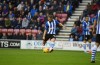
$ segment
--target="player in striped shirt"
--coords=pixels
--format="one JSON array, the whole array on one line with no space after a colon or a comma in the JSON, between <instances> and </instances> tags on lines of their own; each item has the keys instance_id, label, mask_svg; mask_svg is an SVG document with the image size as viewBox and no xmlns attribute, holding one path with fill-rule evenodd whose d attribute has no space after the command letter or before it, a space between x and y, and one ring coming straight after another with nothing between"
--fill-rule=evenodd
<instances>
[{"instance_id":1,"label":"player in striped shirt","mask_svg":"<svg viewBox=\"0 0 100 65\"><path fill-rule=\"evenodd\" d=\"M45 25L45 28L43 36L43 47L45 45L48 39L50 39L51 43L50 48L51 46L51 50L54 46L55 38L57 25L62 26L64 25L60 23L56 20L54 20L52 15L49 15L48 18L48 20Z\"/></svg>"},{"instance_id":2,"label":"player in striped shirt","mask_svg":"<svg viewBox=\"0 0 100 65\"><path fill-rule=\"evenodd\" d=\"M100 6L97 14L97 18L94 22L93 31L94 32L96 28L96 42L93 48L92 49L92 50L91 63L95 63L95 58L97 50L97 49L100 45Z\"/></svg>"},{"instance_id":3,"label":"player in striped shirt","mask_svg":"<svg viewBox=\"0 0 100 65\"><path fill-rule=\"evenodd\" d=\"M83 36L84 40L83 38L84 43L83 48L84 48L84 52L88 52L86 50L87 43L86 45L87 41L89 43L88 46L90 51L91 49L91 38L92 38L90 26L91 26L90 23L89 18L90 17L86 16L84 21L82 23L83 27L83 31L84 37Z\"/></svg>"}]
</instances>

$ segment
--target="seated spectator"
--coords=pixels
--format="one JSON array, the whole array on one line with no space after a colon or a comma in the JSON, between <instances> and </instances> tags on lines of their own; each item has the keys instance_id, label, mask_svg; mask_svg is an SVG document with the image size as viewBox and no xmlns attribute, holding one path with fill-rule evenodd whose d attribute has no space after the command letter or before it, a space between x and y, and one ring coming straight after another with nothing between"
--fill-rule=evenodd
<instances>
[{"instance_id":1,"label":"seated spectator","mask_svg":"<svg viewBox=\"0 0 100 65\"><path fill-rule=\"evenodd\" d=\"M43 34L44 33L40 30L38 30L38 33L36 38L38 39L36 40L42 40Z\"/></svg>"},{"instance_id":2,"label":"seated spectator","mask_svg":"<svg viewBox=\"0 0 100 65\"><path fill-rule=\"evenodd\" d=\"M30 13L30 11L27 16L26 14L26 18L30 21L32 17Z\"/></svg>"},{"instance_id":3,"label":"seated spectator","mask_svg":"<svg viewBox=\"0 0 100 65\"><path fill-rule=\"evenodd\" d=\"M91 9L91 4L89 2L87 6L87 10L90 16L91 12L92 14Z\"/></svg>"},{"instance_id":4,"label":"seated spectator","mask_svg":"<svg viewBox=\"0 0 100 65\"><path fill-rule=\"evenodd\" d=\"M10 22L9 18L5 18L5 28L11 28L11 20Z\"/></svg>"},{"instance_id":5,"label":"seated spectator","mask_svg":"<svg viewBox=\"0 0 100 65\"><path fill-rule=\"evenodd\" d=\"M0 17L2 17L2 6L0 4Z\"/></svg>"},{"instance_id":6,"label":"seated spectator","mask_svg":"<svg viewBox=\"0 0 100 65\"><path fill-rule=\"evenodd\" d=\"M83 17L85 17L89 15L89 10L87 8L87 6L83 12Z\"/></svg>"},{"instance_id":7,"label":"seated spectator","mask_svg":"<svg viewBox=\"0 0 100 65\"><path fill-rule=\"evenodd\" d=\"M39 18L37 18L37 22L36 20L34 27L35 25L35 29L38 29L36 30L41 29L42 25L41 19Z\"/></svg>"},{"instance_id":8,"label":"seated spectator","mask_svg":"<svg viewBox=\"0 0 100 65\"><path fill-rule=\"evenodd\" d=\"M26 28L24 29L28 28L30 22L29 21L26 17L24 19L23 17L22 24L22 28Z\"/></svg>"},{"instance_id":9,"label":"seated spectator","mask_svg":"<svg viewBox=\"0 0 100 65\"><path fill-rule=\"evenodd\" d=\"M76 35L74 39L74 41L79 41L79 39L77 35Z\"/></svg>"},{"instance_id":10,"label":"seated spectator","mask_svg":"<svg viewBox=\"0 0 100 65\"><path fill-rule=\"evenodd\" d=\"M5 26L5 22L1 16L0 18L0 28L4 28Z\"/></svg>"},{"instance_id":11,"label":"seated spectator","mask_svg":"<svg viewBox=\"0 0 100 65\"><path fill-rule=\"evenodd\" d=\"M34 6L36 5L34 5L30 12L32 17L34 16L37 11L36 7Z\"/></svg>"},{"instance_id":12,"label":"seated spectator","mask_svg":"<svg viewBox=\"0 0 100 65\"><path fill-rule=\"evenodd\" d=\"M22 2L17 6L17 10L20 11L22 10L24 6L24 2Z\"/></svg>"},{"instance_id":13,"label":"seated spectator","mask_svg":"<svg viewBox=\"0 0 100 65\"><path fill-rule=\"evenodd\" d=\"M22 24L22 18L20 16L18 19L17 17L17 23L18 21L17 27L16 25L15 29L20 29Z\"/></svg>"},{"instance_id":14,"label":"seated spectator","mask_svg":"<svg viewBox=\"0 0 100 65\"><path fill-rule=\"evenodd\" d=\"M2 14L3 17L7 17L8 15L8 10L6 6L4 6L2 13Z\"/></svg>"},{"instance_id":15,"label":"seated spectator","mask_svg":"<svg viewBox=\"0 0 100 65\"><path fill-rule=\"evenodd\" d=\"M74 23L72 30L71 28L71 34L75 36L77 33L77 27Z\"/></svg>"},{"instance_id":16,"label":"seated spectator","mask_svg":"<svg viewBox=\"0 0 100 65\"><path fill-rule=\"evenodd\" d=\"M69 38L69 41L74 41L74 36L71 34Z\"/></svg>"},{"instance_id":17,"label":"seated spectator","mask_svg":"<svg viewBox=\"0 0 100 65\"><path fill-rule=\"evenodd\" d=\"M64 13L65 11L68 15L68 17L72 15L72 8L73 8L71 4L68 2L67 5L64 5Z\"/></svg>"},{"instance_id":18,"label":"seated spectator","mask_svg":"<svg viewBox=\"0 0 100 65\"><path fill-rule=\"evenodd\" d=\"M79 34L77 34L79 37L83 35L83 28L81 23L79 27L77 27L77 33Z\"/></svg>"},{"instance_id":19,"label":"seated spectator","mask_svg":"<svg viewBox=\"0 0 100 65\"><path fill-rule=\"evenodd\" d=\"M39 14L39 18L42 23L44 23L44 16L42 12Z\"/></svg>"},{"instance_id":20,"label":"seated spectator","mask_svg":"<svg viewBox=\"0 0 100 65\"><path fill-rule=\"evenodd\" d=\"M8 16L10 20L13 20L11 19L15 17L15 16L12 11L9 11L9 12Z\"/></svg>"},{"instance_id":21,"label":"seated spectator","mask_svg":"<svg viewBox=\"0 0 100 65\"><path fill-rule=\"evenodd\" d=\"M78 19L73 23L76 24L77 27L79 27L81 23L82 22Z\"/></svg>"},{"instance_id":22,"label":"seated spectator","mask_svg":"<svg viewBox=\"0 0 100 65\"><path fill-rule=\"evenodd\" d=\"M11 21L11 28L13 28L13 29L17 27L18 23L18 21L13 17Z\"/></svg>"},{"instance_id":23,"label":"seated spectator","mask_svg":"<svg viewBox=\"0 0 100 65\"><path fill-rule=\"evenodd\" d=\"M98 5L95 3L93 3L92 6L92 13L96 14L98 10Z\"/></svg>"}]
</instances>

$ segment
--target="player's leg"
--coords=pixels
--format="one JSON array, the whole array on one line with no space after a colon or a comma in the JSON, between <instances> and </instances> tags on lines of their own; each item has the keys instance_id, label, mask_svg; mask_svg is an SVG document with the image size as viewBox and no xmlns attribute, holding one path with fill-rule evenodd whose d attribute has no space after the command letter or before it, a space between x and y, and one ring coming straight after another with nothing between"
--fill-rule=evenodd
<instances>
[{"instance_id":1,"label":"player's leg","mask_svg":"<svg viewBox=\"0 0 100 65\"><path fill-rule=\"evenodd\" d=\"M95 58L97 50L97 48L98 48L100 44L98 43L96 43L92 49L92 54L91 59L91 63L95 63Z\"/></svg>"},{"instance_id":2,"label":"player's leg","mask_svg":"<svg viewBox=\"0 0 100 65\"><path fill-rule=\"evenodd\" d=\"M89 52L91 49L91 47L92 35L89 35L88 38L88 42Z\"/></svg>"},{"instance_id":3,"label":"player's leg","mask_svg":"<svg viewBox=\"0 0 100 65\"><path fill-rule=\"evenodd\" d=\"M47 41L50 37L49 33L48 35L47 33L44 40L43 38L43 45L44 47Z\"/></svg>"},{"instance_id":4,"label":"player's leg","mask_svg":"<svg viewBox=\"0 0 100 65\"><path fill-rule=\"evenodd\" d=\"M83 46L84 52L87 52L86 49L87 37L85 34L83 42L84 43Z\"/></svg>"},{"instance_id":5,"label":"player's leg","mask_svg":"<svg viewBox=\"0 0 100 65\"><path fill-rule=\"evenodd\" d=\"M55 40L57 39L53 38L50 40L50 51L54 51L53 50L55 44Z\"/></svg>"},{"instance_id":6,"label":"player's leg","mask_svg":"<svg viewBox=\"0 0 100 65\"><path fill-rule=\"evenodd\" d=\"M53 36L51 36L50 41L50 46L49 51L52 52L55 44L56 38Z\"/></svg>"},{"instance_id":7,"label":"player's leg","mask_svg":"<svg viewBox=\"0 0 100 65\"><path fill-rule=\"evenodd\" d=\"M94 46L93 48L92 46L92 54L91 59L91 63L95 63L95 58L97 50L98 46L99 48L100 42L100 34L98 35L97 33L96 38L96 42Z\"/></svg>"}]
</instances>

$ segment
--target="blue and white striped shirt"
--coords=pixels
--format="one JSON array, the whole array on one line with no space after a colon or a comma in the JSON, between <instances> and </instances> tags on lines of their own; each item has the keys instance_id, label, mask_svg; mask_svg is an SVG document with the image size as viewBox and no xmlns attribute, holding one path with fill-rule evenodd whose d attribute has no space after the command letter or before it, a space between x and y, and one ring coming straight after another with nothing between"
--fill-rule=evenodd
<instances>
[{"instance_id":1,"label":"blue and white striped shirt","mask_svg":"<svg viewBox=\"0 0 100 65\"><path fill-rule=\"evenodd\" d=\"M47 29L47 34L56 34L56 30L57 26L59 23L57 20L53 20L52 22L47 21L45 27L46 31Z\"/></svg>"},{"instance_id":2,"label":"blue and white striped shirt","mask_svg":"<svg viewBox=\"0 0 100 65\"><path fill-rule=\"evenodd\" d=\"M97 23L96 30L96 34L100 34L100 11L99 9L97 16Z\"/></svg>"},{"instance_id":3,"label":"blue and white striped shirt","mask_svg":"<svg viewBox=\"0 0 100 65\"><path fill-rule=\"evenodd\" d=\"M90 35L90 30L89 32L90 28L90 22L88 21L89 22L84 21L82 24L83 24L83 31L84 35Z\"/></svg>"}]
</instances>

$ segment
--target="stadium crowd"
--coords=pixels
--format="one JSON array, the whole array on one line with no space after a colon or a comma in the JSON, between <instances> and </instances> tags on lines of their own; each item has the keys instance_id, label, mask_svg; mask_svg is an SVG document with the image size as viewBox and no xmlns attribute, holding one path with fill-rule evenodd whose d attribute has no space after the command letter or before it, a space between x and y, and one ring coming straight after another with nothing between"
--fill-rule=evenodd
<instances>
[{"instance_id":1,"label":"stadium crowd","mask_svg":"<svg viewBox=\"0 0 100 65\"><path fill-rule=\"evenodd\" d=\"M55 17L53 18L57 20L60 22L64 23L67 19L67 18L71 16L72 12L77 8L82 1L83 0L0 0L0 39L25 39L30 40L34 39L41 40L42 38L43 31L45 26L45 22L47 21L47 16L51 14ZM60 28L58 28L57 30L58 32Z\"/></svg>"},{"instance_id":2,"label":"stadium crowd","mask_svg":"<svg viewBox=\"0 0 100 65\"><path fill-rule=\"evenodd\" d=\"M85 33L84 32L84 28L83 23L84 21L88 21L90 24L90 33L92 36L92 41L93 41L97 40L95 39L96 35L91 31L93 31L93 27L92 29L94 22L94 20L98 19L95 17L97 17L97 13L99 9L100 11L100 0L94 0L90 3L87 4L89 5L87 5L85 10L83 12L79 19L77 19L74 23L73 28L71 30L70 39L68 40L73 41L83 41L83 38Z\"/></svg>"}]
</instances>

